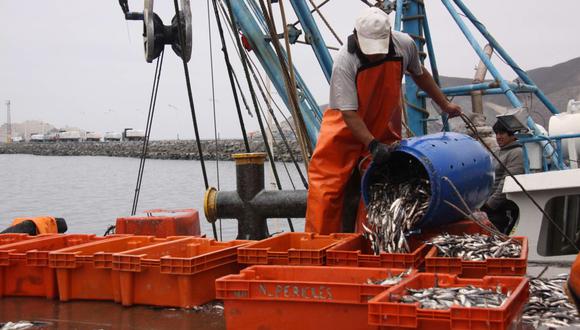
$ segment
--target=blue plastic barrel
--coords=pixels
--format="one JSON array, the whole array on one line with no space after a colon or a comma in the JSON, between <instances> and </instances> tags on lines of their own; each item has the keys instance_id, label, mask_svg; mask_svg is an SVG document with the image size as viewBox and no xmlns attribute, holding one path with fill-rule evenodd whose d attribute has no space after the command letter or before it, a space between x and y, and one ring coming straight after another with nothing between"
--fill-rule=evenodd
<instances>
[{"instance_id":1,"label":"blue plastic barrel","mask_svg":"<svg viewBox=\"0 0 580 330\"><path fill-rule=\"evenodd\" d=\"M478 141L466 135L452 132L446 132L401 140L400 146L393 153L387 165L380 167L372 163L363 175L361 187L365 205L368 204L371 184L381 181L387 172L394 178L410 176L414 177L421 176L428 179L431 187L431 198L429 207L423 219L416 223L415 228L425 228L434 227L463 219L462 215L444 202L446 200L464 210L463 205L450 184L443 178L447 177L457 188L459 192L471 210L482 206L490 194L494 179L494 170L490 154Z\"/></svg>"}]
</instances>

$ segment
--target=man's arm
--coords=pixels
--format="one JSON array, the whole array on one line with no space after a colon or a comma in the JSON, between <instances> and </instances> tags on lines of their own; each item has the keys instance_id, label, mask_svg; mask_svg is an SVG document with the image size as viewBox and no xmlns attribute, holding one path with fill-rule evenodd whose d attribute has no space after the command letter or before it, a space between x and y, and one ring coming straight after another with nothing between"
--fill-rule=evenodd
<instances>
[{"instance_id":1,"label":"man's arm","mask_svg":"<svg viewBox=\"0 0 580 330\"><path fill-rule=\"evenodd\" d=\"M441 109L451 117L457 117L461 112L461 107L458 105L448 101L445 96L435 82L433 78L429 72L422 66L422 74L418 75L411 75L415 83L424 91L438 104Z\"/></svg>"},{"instance_id":2,"label":"man's arm","mask_svg":"<svg viewBox=\"0 0 580 330\"><path fill-rule=\"evenodd\" d=\"M349 110L341 111L343 119L355 138L360 142L367 148L369 144L374 138L364 122L358 115L356 111Z\"/></svg>"}]
</instances>

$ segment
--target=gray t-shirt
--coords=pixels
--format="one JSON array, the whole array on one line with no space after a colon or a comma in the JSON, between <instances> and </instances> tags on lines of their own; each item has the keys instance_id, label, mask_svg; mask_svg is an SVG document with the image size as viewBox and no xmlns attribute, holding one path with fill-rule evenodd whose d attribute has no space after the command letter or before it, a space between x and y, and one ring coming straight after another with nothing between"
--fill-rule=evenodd
<instances>
[{"instance_id":1,"label":"gray t-shirt","mask_svg":"<svg viewBox=\"0 0 580 330\"><path fill-rule=\"evenodd\" d=\"M333 69L330 84L330 89L329 108L343 110L358 110L358 100L356 86L356 78L357 72L362 64L357 56L348 52L346 43L339 51L334 60ZM392 31L392 41L394 44L396 54L403 57L403 70L415 75L420 75L423 73L417 49L415 43L408 34L396 31Z\"/></svg>"}]
</instances>

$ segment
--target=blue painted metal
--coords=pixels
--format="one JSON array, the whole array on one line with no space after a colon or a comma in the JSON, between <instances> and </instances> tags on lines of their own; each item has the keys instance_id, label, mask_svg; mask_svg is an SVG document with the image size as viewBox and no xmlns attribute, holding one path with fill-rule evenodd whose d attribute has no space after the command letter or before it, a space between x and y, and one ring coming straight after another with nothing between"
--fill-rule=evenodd
<instances>
[{"instance_id":1,"label":"blue painted metal","mask_svg":"<svg viewBox=\"0 0 580 330\"><path fill-rule=\"evenodd\" d=\"M523 144L523 149L524 167L524 173L528 174L529 172L530 174L530 166L528 153L527 148L525 144Z\"/></svg>"},{"instance_id":2,"label":"blue painted metal","mask_svg":"<svg viewBox=\"0 0 580 330\"><path fill-rule=\"evenodd\" d=\"M444 94L452 96L470 95L471 92L476 91L486 91L490 94L503 94L504 92L501 88L497 88L497 82L485 82L483 83L473 84L460 86L456 86L444 88L441 89ZM528 93L536 91L538 88L535 86L524 84L507 83L510 89L516 93ZM427 96L424 91L419 92L419 96Z\"/></svg>"},{"instance_id":3,"label":"blue painted metal","mask_svg":"<svg viewBox=\"0 0 580 330\"><path fill-rule=\"evenodd\" d=\"M442 177L446 177L451 180L467 203L471 210L482 206L487 199L491 191L494 180L494 169L490 154L478 141L466 135L452 132L444 132L403 140L392 156L390 163L396 163L398 159L402 163L409 164L405 161L410 157L417 160L424 167L431 186L431 198L429 207L425 215L415 227L420 228L434 227L462 219L461 215L443 201L448 201L461 208L463 205L449 183ZM369 202L369 191L372 184L381 180L383 168L372 163L362 178L362 191L365 204ZM393 167L388 169L393 177L399 177L403 174L396 172L409 170L405 167L397 168Z\"/></svg>"},{"instance_id":4,"label":"blue painted metal","mask_svg":"<svg viewBox=\"0 0 580 330\"><path fill-rule=\"evenodd\" d=\"M403 0L396 0L395 22L394 29L397 31L401 31L401 24L403 12Z\"/></svg>"},{"instance_id":5,"label":"blue painted metal","mask_svg":"<svg viewBox=\"0 0 580 330\"><path fill-rule=\"evenodd\" d=\"M452 5L449 0L442 0L443 3L477 54L484 63L492 75L498 82L500 87L514 108L519 108L523 107L521 102L505 80L477 42L474 37ZM560 164L558 157L559 157L555 150L549 145L544 145L545 154L550 156L552 158L553 164ZM527 124L530 129L532 129L535 135L543 135L532 119L529 115L527 119Z\"/></svg>"},{"instance_id":6,"label":"blue painted metal","mask_svg":"<svg viewBox=\"0 0 580 330\"><path fill-rule=\"evenodd\" d=\"M228 0L234 14L235 21L251 45L254 53L260 62L277 91L288 108L291 108L291 106L284 82L284 76L277 56L270 43L265 38L266 34L257 23L247 3L255 3L254 0L248 0L244 1L240 0ZM304 120L308 136L312 144L312 149L316 145L322 114L319 106L301 77L295 69L297 89L299 90L299 103L300 111Z\"/></svg>"},{"instance_id":7,"label":"blue painted metal","mask_svg":"<svg viewBox=\"0 0 580 330\"><path fill-rule=\"evenodd\" d=\"M324 40L312 15L308 6L304 0L290 0L291 3L305 33L306 41L309 42L312 47L317 59L328 82L329 83L332 72L333 60L327 48Z\"/></svg>"},{"instance_id":8,"label":"blue painted metal","mask_svg":"<svg viewBox=\"0 0 580 330\"><path fill-rule=\"evenodd\" d=\"M474 15L464 3L460 0L453 0L465 15L474 25L487 40L491 44L494 49L515 72L523 82L529 85L536 85L526 72L520 68L507 52L493 37L486 28ZM554 114L560 113L559 112L556 107L552 104L541 90L537 88L535 94L548 109Z\"/></svg>"},{"instance_id":9,"label":"blue painted metal","mask_svg":"<svg viewBox=\"0 0 580 330\"><path fill-rule=\"evenodd\" d=\"M426 102L424 97L418 97L419 88L415 83L410 75L406 74L405 77L405 95L407 102L412 106L407 106L406 109L408 120L408 125L413 132L418 135L425 135L427 132L427 128L425 120L428 116L423 112L416 109L426 109ZM424 42L418 38L423 38L423 31L420 19L402 19L405 17L416 17L421 15L420 7L423 1L421 0L406 0L402 10L401 19L403 22L403 28L404 32L412 36L419 51L423 53L424 47ZM421 63L423 63L425 59L421 58Z\"/></svg>"}]
</instances>

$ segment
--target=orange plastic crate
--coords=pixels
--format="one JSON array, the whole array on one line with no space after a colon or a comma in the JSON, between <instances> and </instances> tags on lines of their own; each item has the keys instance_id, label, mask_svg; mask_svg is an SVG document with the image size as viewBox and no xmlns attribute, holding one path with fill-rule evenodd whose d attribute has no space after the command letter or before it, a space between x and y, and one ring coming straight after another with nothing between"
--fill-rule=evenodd
<instances>
[{"instance_id":1,"label":"orange plastic crate","mask_svg":"<svg viewBox=\"0 0 580 330\"><path fill-rule=\"evenodd\" d=\"M34 239L40 237L46 237L44 236L31 236L27 234L21 233L8 233L4 234L0 234L0 248L4 245L27 240Z\"/></svg>"},{"instance_id":2,"label":"orange plastic crate","mask_svg":"<svg viewBox=\"0 0 580 330\"><path fill-rule=\"evenodd\" d=\"M70 235L49 235L5 245L0 247L0 296L44 296L48 298L55 298L57 295L57 287L55 270L48 267L48 255L52 251L92 241L104 239L103 237L97 237L93 234L88 235L84 234L72 234Z\"/></svg>"},{"instance_id":3,"label":"orange plastic crate","mask_svg":"<svg viewBox=\"0 0 580 330\"><path fill-rule=\"evenodd\" d=\"M358 267L376 267L399 268L412 268L417 269L423 264L425 256L430 248L422 241L415 239L410 239L409 243L412 253L389 253L383 252L378 255L374 255L369 241L362 236L357 236L346 239L327 250L326 255L326 264L330 265Z\"/></svg>"},{"instance_id":4,"label":"orange plastic crate","mask_svg":"<svg viewBox=\"0 0 580 330\"><path fill-rule=\"evenodd\" d=\"M517 324L519 316L529 297L529 282L527 278L523 277L487 276L482 279L461 279L457 275L424 273L419 273L373 298L368 304L369 324L379 326L383 329L406 329L410 328L417 329L494 329L501 330L511 328L513 324ZM419 309L419 303L411 304L398 302L401 296L407 294L407 288L417 289L435 287L464 287L470 285L482 288L495 290L499 287L504 294L511 292L510 296L501 308L486 308L453 306L447 310Z\"/></svg>"},{"instance_id":5,"label":"orange plastic crate","mask_svg":"<svg viewBox=\"0 0 580 330\"><path fill-rule=\"evenodd\" d=\"M216 280L216 298L224 300L226 324L228 329L373 329L377 327L369 327L367 320L368 316L367 303L371 298L387 289L388 286L367 284L368 279L378 279L402 273L403 269L310 266L271 266L252 266L235 275L226 276Z\"/></svg>"},{"instance_id":6,"label":"orange plastic crate","mask_svg":"<svg viewBox=\"0 0 580 330\"><path fill-rule=\"evenodd\" d=\"M165 210L167 209L144 210L145 215L141 215L119 218L116 221L115 233L120 234L151 235L156 237L183 236L200 236L200 231L199 214L197 210L193 209Z\"/></svg>"},{"instance_id":7,"label":"orange plastic crate","mask_svg":"<svg viewBox=\"0 0 580 330\"><path fill-rule=\"evenodd\" d=\"M520 258L492 258L482 261L467 261L460 258L453 258L437 256L438 252L436 247L431 247L425 258L425 268L426 272L437 273L457 274L462 277L471 278L480 278L487 275L510 276L522 276L526 275L527 271L528 243L527 237L511 237L522 243L522 248Z\"/></svg>"},{"instance_id":8,"label":"orange plastic crate","mask_svg":"<svg viewBox=\"0 0 580 330\"><path fill-rule=\"evenodd\" d=\"M184 239L183 236L170 237L165 239L152 236L119 236L107 240L87 243L55 251L49 254L49 267L56 268L60 300L65 301L73 299L98 300L113 300L120 303L121 299L118 271L112 270L112 254L165 242L169 240Z\"/></svg>"},{"instance_id":9,"label":"orange plastic crate","mask_svg":"<svg viewBox=\"0 0 580 330\"><path fill-rule=\"evenodd\" d=\"M238 250L238 262L243 264L258 265L325 265L326 250L345 239L357 236L357 234L340 234L320 235L312 233L284 233L248 245Z\"/></svg>"},{"instance_id":10,"label":"orange plastic crate","mask_svg":"<svg viewBox=\"0 0 580 330\"><path fill-rule=\"evenodd\" d=\"M120 278L121 300L122 304L126 306L138 304L188 308L203 304L215 299L215 279L225 275L239 272L240 267L237 262L237 248L249 242L244 241L218 242L210 239L202 238L187 238L127 251L113 255L113 270L119 271Z\"/></svg>"}]
</instances>

